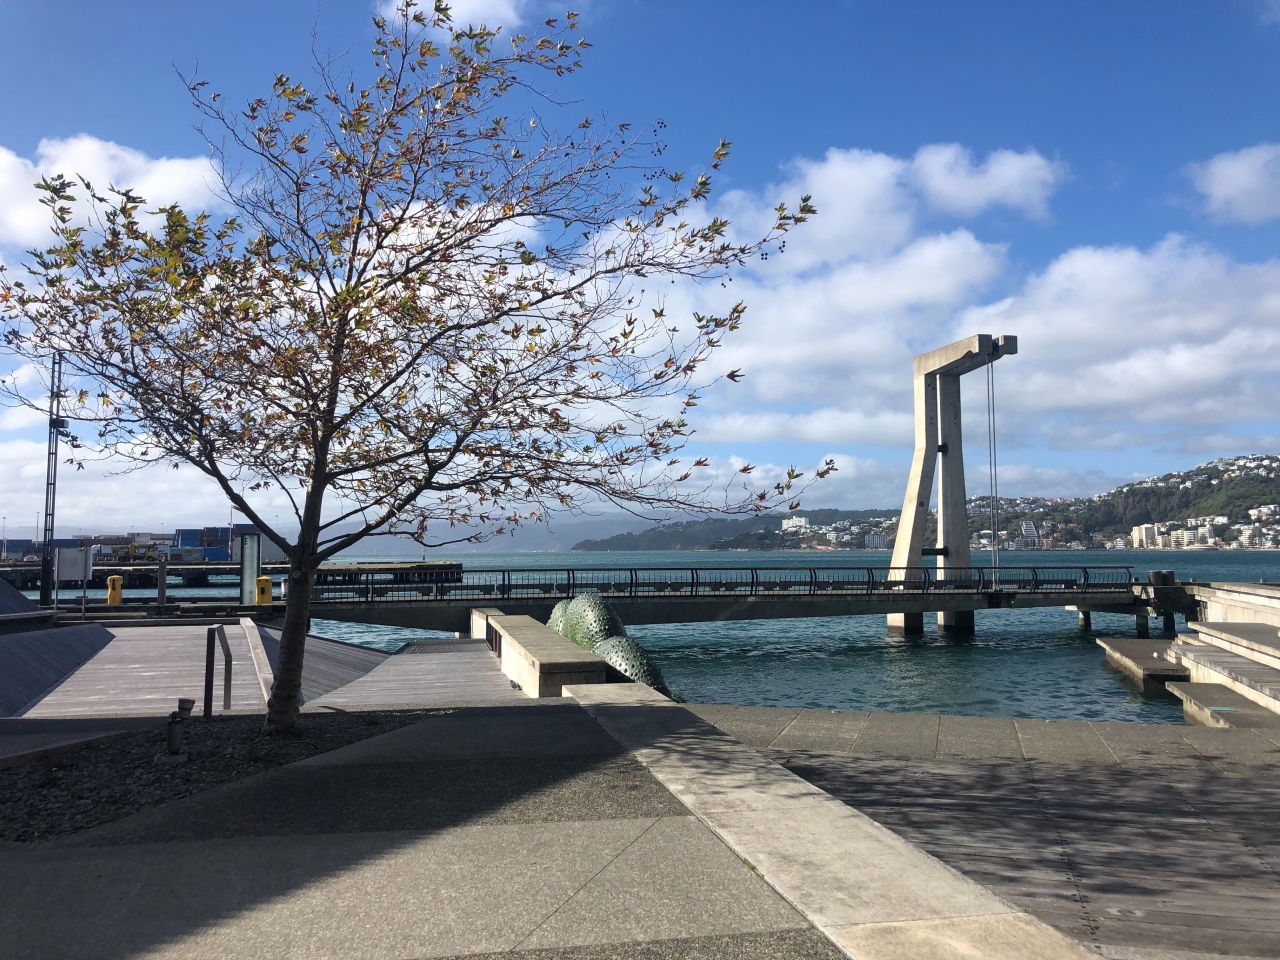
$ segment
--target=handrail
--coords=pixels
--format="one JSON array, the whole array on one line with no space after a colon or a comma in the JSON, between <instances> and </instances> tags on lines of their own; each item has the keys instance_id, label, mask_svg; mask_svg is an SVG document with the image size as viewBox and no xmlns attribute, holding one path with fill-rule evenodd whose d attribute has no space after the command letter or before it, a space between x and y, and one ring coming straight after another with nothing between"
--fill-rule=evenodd
<instances>
[{"instance_id":1,"label":"handrail","mask_svg":"<svg viewBox=\"0 0 1280 960\"><path fill-rule=\"evenodd\" d=\"M572 597L588 591L611 596L681 598L740 595L782 597L894 594L1071 593L1123 592L1132 588L1131 566L1084 566L969 567L761 566L712 565L693 567L676 565L644 567L547 567L463 569L452 582L404 582L380 571L364 571L359 583L318 584L316 602L466 600L491 597L553 599Z\"/></svg>"},{"instance_id":2,"label":"handrail","mask_svg":"<svg viewBox=\"0 0 1280 960\"><path fill-rule=\"evenodd\" d=\"M232 670L232 661L230 649L224 626L220 624L208 628L206 642L206 652L204 686L203 717L212 717L213 707L213 676L215 657L215 638L221 647L224 658L224 684L223 711L231 709Z\"/></svg>"}]
</instances>

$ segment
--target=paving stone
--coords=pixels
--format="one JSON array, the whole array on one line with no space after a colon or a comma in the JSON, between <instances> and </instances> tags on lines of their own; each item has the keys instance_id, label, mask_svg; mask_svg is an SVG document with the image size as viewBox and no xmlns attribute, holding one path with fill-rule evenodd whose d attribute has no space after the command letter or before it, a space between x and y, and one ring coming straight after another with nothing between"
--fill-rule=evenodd
<instances>
[{"instance_id":1,"label":"paving stone","mask_svg":"<svg viewBox=\"0 0 1280 960\"><path fill-rule=\"evenodd\" d=\"M1090 724L1122 764L1141 763L1158 763L1164 765L1175 763L1205 763L1204 755L1183 736L1183 727L1176 725L1094 722Z\"/></svg>"},{"instance_id":2,"label":"paving stone","mask_svg":"<svg viewBox=\"0 0 1280 960\"><path fill-rule=\"evenodd\" d=\"M918 714L870 713L852 749L853 754L864 754L926 759L933 759L937 756L940 716L933 714Z\"/></svg>"},{"instance_id":3,"label":"paving stone","mask_svg":"<svg viewBox=\"0 0 1280 960\"><path fill-rule=\"evenodd\" d=\"M958 717L942 716L940 722L938 749L938 757L961 757L991 759L999 758L1022 759L1023 755L1019 738L1012 718L982 717Z\"/></svg>"},{"instance_id":4,"label":"paving stone","mask_svg":"<svg viewBox=\"0 0 1280 960\"><path fill-rule=\"evenodd\" d=\"M1024 756L1029 760L1069 763L1088 762L1113 763L1117 762L1114 755L1090 724L1082 722L1015 718L1014 723L1018 733Z\"/></svg>"},{"instance_id":5,"label":"paving stone","mask_svg":"<svg viewBox=\"0 0 1280 960\"><path fill-rule=\"evenodd\" d=\"M768 747L798 716L799 710L767 708L751 708L739 707L733 709L715 721L715 725L728 734L743 743L753 747Z\"/></svg>"},{"instance_id":6,"label":"paving stone","mask_svg":"<svg viewBox=\"0 0 1280 960\"><path fill-rule=\"evenodd\" d=\"M869 715L865 712L802 710L794 719L772 742L773 749L811 750L841 753L850 753Z\"/></svg>"},{"instance_id":7,"label":"paving stone","mask_svg":"<svg viewBox=\"0 0 1280 960\"><path fill-rule=\"evenodd\" d=\"M1088 960L1094 955L1045 924L1026 914L1015 913L993 916L979 916L879 924L864 924L833 931L835 940L859 960L971 960L979 957L983 960Z\"/></svg>"},{"instance_id":8,"label":"paving stone","mask_svg":"<svg viewBox=\"0 0 1280 960\"><path fill-rule=\"evenodd\" d=\"M729 704L713 704L683 703L682 707L707 722L714 724L719 719L735 709L735 705Z\"/></svg>"},{"instance_id":9,"label":"paving stone","mask_svg":"<svg viewBox=\"0 0 1280 960\"><path fill-rule=\"evenodd\" d=\"M808 926L805 920L698 820L691 818L660 819L518 945L522 948L571 946L790 929Z\"/></svg>"}]
</instances>

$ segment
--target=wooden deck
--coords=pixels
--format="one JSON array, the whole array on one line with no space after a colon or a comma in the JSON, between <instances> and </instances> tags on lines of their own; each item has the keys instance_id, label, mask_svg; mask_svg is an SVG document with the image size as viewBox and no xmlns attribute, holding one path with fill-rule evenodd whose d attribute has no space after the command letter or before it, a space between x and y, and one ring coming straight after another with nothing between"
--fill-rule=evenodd
<instances>
[{"instance_id":1,"label":"wooden deck","mask_svg":"<svg viewBox=\"0 0 1280 960\"><path fill-rule=\"evenodd\" d=\"M19 715L105 647L111 639L111 633L99 624L84 624L61 628L50 628L0 635L0 718Z\"/></svg>"},{"instance_id":2,"label":"wooden deck","mask_svg":"<svg viewBox=\"0 0 1280 960\"><path fill-rule=\"evenodd\" d=\"M32 718L143 715L165 716L175 708L179 697L194 698L199 712L203 694L207 626L196 625L109 628L111 639L46 695L19 715ZM238 624L225 627L233 662L232 710L261 710L266 706L244 631ZM222 712L222 652L216 652L214 710Z\"/></svg>"},{"instance_id":3,"label":"wooden deck","mask_svg":"<svg viewBox=\"0 0 1280 960\"><path fill-rule=\"evenodd\" d=\"M483 641L446 641L439 644L417 644L410 652L388 657L362 677L308 702L305 708L317 710L386 705L440 705L454 703L504 701L527 701L528 697L502 674L497 660Z\"/></svg>"}]
</instances>

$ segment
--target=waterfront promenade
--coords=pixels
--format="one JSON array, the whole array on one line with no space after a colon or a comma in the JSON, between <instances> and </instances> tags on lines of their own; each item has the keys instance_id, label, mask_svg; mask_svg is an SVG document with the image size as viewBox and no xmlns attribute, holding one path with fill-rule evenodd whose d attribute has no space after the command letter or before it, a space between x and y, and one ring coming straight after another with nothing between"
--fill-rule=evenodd
<instances>
[{"instance_id":1,"label":"waterfront promenade","mask_svg":"<svg viewBox=\"0 0 1280 960\"><path fill-rule=\"evenodd\" d=\"M640 958L920 958L1177 960L1231 956L1280 956L1278 847L1267 831L1280 808L1280 737L1264 731L675 705L630 684L568 688L569 698L455 707L396 731L48 843L4 845L0 862L7 957L499 957L509 960Z\"/></svg>"}]
</instances>

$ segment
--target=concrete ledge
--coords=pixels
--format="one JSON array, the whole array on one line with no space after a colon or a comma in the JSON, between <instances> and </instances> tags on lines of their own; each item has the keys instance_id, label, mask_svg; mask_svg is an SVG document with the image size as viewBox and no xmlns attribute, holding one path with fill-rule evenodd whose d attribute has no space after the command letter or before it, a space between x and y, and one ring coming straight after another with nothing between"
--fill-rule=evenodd
<instances>
[{"instance_id":1,"label":"concrete ledge","mask_svg":"<svg viewBox=\"0 0 1280 960\"><path fill-rule=\"evenodd\" d=\"M1166 689L1182 701L1184 714L1188 720L1210 727L1280 729L1280 716L1242 696L1221 683L1213 682L1170 682Z\"/></svg>"},{"instance_id":2,"label":"concrete ledge","mask_svg":"<svg viewBox=\"0 0 1280 960\"><path fill-rule=\"evenodd\" d=\"M562 696L562 686L569 684L605 684L607 680L607 665L600 657L568 640L531 617L487 614L485 630L494 630L503 674L522 688L527 695L538 698Z\"/></svg>"},{"instance_id":3,"label":"concrete ledge","mask_svg":"<svg viewBox=\"0 0 1280 960\"><path fill-rule=\"evenodd\" d=\"M263 698L264 705L268 704L274 680L274 674L270 663L270 659L263 644L258 626L251 618L243 617L238 621L244 633L249 650L251 660Z\"/></svg>"},{"instance_id":4,"label":"concrete ledge","mask_svg":"<svg viewBox=\"0 0 1280 960\"><path fill-rule=\"evenodd\" d=\"M1128 677L1146 692L1159 692L1168 681L1187 681L1190 675L1188 669L1168 657L1171 644L1167 641L1098 637L1095 642L1105 651L1108 664Z\"/></svg>"},{"instance_id":5,"label":"concrete ledge","mask_svg":"<svg viewBox=\"0 0 1280 960\"><path fill-rule=\"evenodd\" d=\"M987 890L864 815L804 781L656 692L635 683L566 687L564 692L575 699L664 785L811 922L851 955L860 958L973 957L1083 960L1091 954L1036 919L1013 908ZM989 939L1000 951L984 949Z\"/></svg>"}]
</instances>

